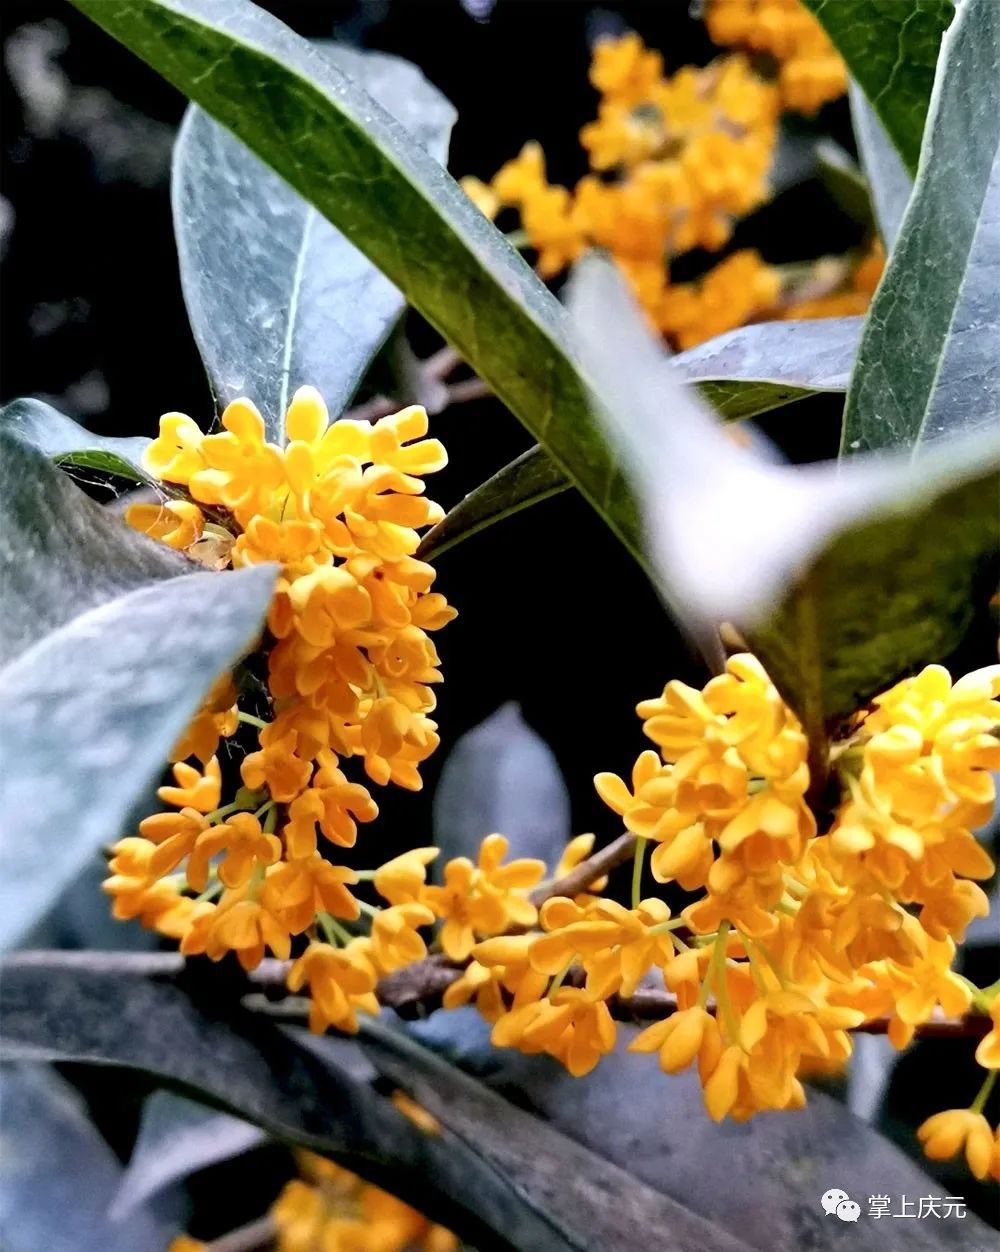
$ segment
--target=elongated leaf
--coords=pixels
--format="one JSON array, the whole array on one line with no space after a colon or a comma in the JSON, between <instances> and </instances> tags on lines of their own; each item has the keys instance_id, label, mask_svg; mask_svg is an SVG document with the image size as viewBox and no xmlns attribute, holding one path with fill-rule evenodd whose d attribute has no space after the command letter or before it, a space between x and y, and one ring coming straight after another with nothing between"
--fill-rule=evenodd
<instances>
[{"instance_id":1,"label":"elongated leaf","mask_svg":"<svg viewBox=\"0 0 1000 1252\"><path fill-rule=\"evenodd\" d=\"M51 465L44 454L7 431L0 429L0 581L4 589L4 628L0 636L0 664L6 663L47 633L86 610L149 583L189 572L193 567L178 554L132 530L90 500L69 478Z\"/></svg>"},{"instance_id":2,"label":"elongated leaf","mask_svg":"<svg viewBox=\"0 0 1000 1252\"><path fill-rule=\"evenodd\" d=\"M846 391L863 321L861 317L795 322L777 322L752 325L729 332L674 357L673 364L683 377L699 386L701 393L721 417L733 421L753 417L816 393ZM431 561L462 540L572 485L539 444L521 455L464 498L424 539L419 556Z\"/></svg>"},{"instance_id":3,"label":"elongated leaf","mask_svg":"<svg viewBox=\"0 0 1000 1252\"><path fill-rule=\"evenodd\" d=\"M537 857L553 867L571 835L569 794L555 758L547 743L524 721L517 703L506 704L458 740L445 762L434 797L433 816L434 843L442 850L438 864L460 855L475 860L482 838L499 831L510 840L512 857Z\"/></svg>"},{"instance_id":4,"label":"elongated leaf","mask_svg":"<svg viewBox=\"0 0 1000 1252\"><path fill-rule=\"evenodd\" d=\"M162 1252L180 1229L180 1219L139 1206L125 1221L109 1215L108 1208L122 1177L122 1165L91 1121L79 1093L47 1065L19 1064L0 1069L0 1100L3 1110L4 1166L0 1179L0 1234L6 1252L138 1252Z\"/></svg>"},{"instance_id":5,"label":"elongated leaf","mask_svg":"<svg viewBox=\"0 0 1000 1252\"><path fill-rule=\"evenodd\" d=\"M76 6L150 63L274 168L384 273L452 345L531 432L616 533L641 558L636 509L602 431L589 413L588 386L571 358L563 310L528 266L439 166L383 109L312 47L250 3L219 4L212 0L74 0Z\"/></svg>"},{"instance_id":6,"label":"elongated leaf","mask_svg":"<svg viewBox=\"0 0 1000 1252\"><path fill-rule=\"evenodd\" d=\"M856 83L852 81L848 86L853 128L865 176L868 182L875 219L887 255L893 248L904 213L913 189L913 182L870 104Z\"/></svg>"},{"instance_id":7,"label":"elongated leaf","mask_svg":"<svg viewBox=\"0 0 1000 1252\"><path fill-rule=\"evenodd\" d=\"M698 385L701 395L722 419L730 421L753 417L816 393L846 391L864 321L859 317L773 322L738 328L673 357L674 369L683 380Z\"/></svg>"},{"instance_id":8,"label":"elongated leaf","mask_svg":"<svg viewBox=\"0 0 1000 1252\"><path fill-rule=\"evenodd\" d=\"M213 681L247 651L259 633L273 591L275 568L266 566L227 574L193 574L144 587L85 612L44 637L0 672L0 719L3 723L5 820L0 846L4 869L0 881L0 947L9 947L38 917L101 843L116 838L134 805L161 772L164 760Z\"/></svg>"},{"instance_id":9,"label":"elongated leaf","mask_svg":"<svg viewBox=\"0 0 1000 1252\"><path fill-rule=\"evenodd\" d=\"M868 98L909 171L915 174L941 39L955 12L950 0L802 0L819 19Z\"/></svg>"},{"instance_id":10,"label":"elongated leaf","mask_svg":"<svg viewBox=\"0 0 1000 1252\"><path fill-rule=\"evenodd\" d=\"M391 1031L379 1022L365 1022L362 1033L363 1048L383 1075L398 1083L490 1168L513 1180L532 1203L547 1212L550 1220L572 1247L620 1250L640 1249L652 1233L663 1246L706 1251L748 1249L744 1242L625 1173L500 1098L399 1031Z\"/></svg>"},{"instance_id":11,"label":"elongated leaf","mask_svg":"<svg viewBox=\"0 0 1000 1252\"><path fill-rule=\"evenodd\" d=\"M1000 6L993 0L966 0L944 39L925 138L921 169L890 262L871 307L845 409L842 452L901 447L917 451L922 444L955 432L995 427L1000 419L1000 294L996 280L1000 271Z\"/></svg>"},{"instance_id":12,"label":"elongated leaf","mask_svg":"<svg viewBox=\"0 0 1000 1252\"><path fill-rule=\"evenodd\" d=\"M816 737L829 719L851 712L897 676L953 651L970 619L974 584L982 558L996 547L996 494L1000 461L1000 431L968 435L931 451L914 466L907 457L866 458L840 467L834 464L793 467L770 464L726 439L717 422L678 383L670 362L651 338L615 271L596 260L577 269L573 308L585 359L599 381L606 420L620 442L645 504L650 550L670 602L684 605L695 629L729 619L743 628L777 684Z\"/></svg>"},{"instance_id":13,"label":"elongated leaf","mask_svg":"<svg viewBox=\"0 0 1000 1252\"><path fill-rule=\"evenodd\" d=\"M95 469L137 482L148 482L148 476L141 467L141 457L150 440L142 437L118 438L95 435L46 403L33 398L23 398L12 401L0 410L0 430L34 447L57 462L68 467Z\"/></svg>"},{"instance_id":14,"label":"elongated leaf","mask_svg":"<svg viewBox=\"0 0 1000 1252\"><path fill-rule=\"evenodd\" d=\"M169 1185L207 1167L240 1155L266 1142L266 1135L257 1127L245 1121L166 1090L157 1090L144 1102L139 1130L128 1164L121 1177L108 1211L110 1217L117 1219L129 1216Z\"/></svg>"},{"instance_id":15,"label":"elongated leaf","mask_svg":"<svg viewBox=\"0 0 1000 1252\"><path fill-rule=\"evenodd\" d=\"M399 1195L485 1251L534 1252L647 1252L652 1245L684 1252L747 1252L746 1245L499 1098L416 1046L379 1032L368 1040L377 1067L438 1116L446 1128L441 1136L424 1134L372 1088L297 1040L301 1031L283 1031L235 1008L229 1023L220 1018L219 1003L225 981L207 972L204 984L182 985L126 973L129 961L100 963L100 954L23 954L3 963L0 1058L71 1060L141 1069L257 1125L276 1138L316 1150Z\"/></svg>"},{"instance_id":16,"label":"elongated leaf","mask_svg":"<svg viewBox=\"0 0 1000 1252\"><path fill-rule=\"evenodd\" d=\"M5 869L0 878L0 947L13 943L40 915L103 841L115 838L132 805L159 773L167 753L214 679L254 641L266 612L274 579L273 568L223 575L191 573L192 563L129 529L90 500L37 450L0 431L0 571L4 588L5 624L0 674L0 723L3 727L5 814L0 844Z\"/></svg>"},{"instance_id":17,"label":"elongated leaf","mask_svg":"<svg viewBox=\"0 0 1000 1252\"><path fill-rule=\"evenodd\" d=\"M194 332L220 405L244 394L253 398L265 416L272 439L284 440L283 415L291 393L306 382L319 388L334 414L340 414L406 304L403 294L281 178L199 108L190 109L180 132L174 158L173 208L183 290ZM360 85L403 125L414 141L443 163L455 110L413 65L394 57L325 44L321 54Z\"/></svg>"},{"instance_id":18,"label":"elongated leaf","mask_svg":"<svg viewBox=\"0 0 1000 1252\"><path fill-rule=\"evenodd\" d=\"M869 187L856 162L837 142L827 139L817 145L817 174L834 200L847 215L860 224L870 228L873 222L873 205Z\"/></svg>"},{"instance_id":19,"label":"elongated leaf","mask_svg":"<svg viewBox=\"0 0 1000 1252\"><path fill-rule=\"evenodd\" d=\"M762 1252L842 1252L846 1247L871 1252L964 1252L991 1247L991 1231L974 1216L928 1221L886 1221L868 1216L869 1195L889 1193L898 1213L901 1198L941 1193L942 1187L895 1145L853 1116L842 1104L822 1092L810 1089L805 1109L755 1117L746 1124L714 1123L707 1117L697 1074L663 1075L652 1058L625 1050L637 1028L619 1023L620 1043L592 1073L576 1080L547 1057L528 1056L488 1045L489 1027L479 1018L480 1032L470 1033L454 1060L494 1089L506 1093L569 1137L631 1173L636 1178L701 1213ZM849 1228L824 1212L819 1198L831 1187L840 1187L862 1206L858 1225ZM455 1040L449 1026L456 1013L440 1011L409 1029L434 1047ZM883 1041L856 1035L855 1045Z\"/></svg>"},{"instance_id":20,"label":"elongated leaf","mask_svg":"<svg viewBox=\"0 0 1000 1252\"><path fill-rule=\"evenodd\" d=\"M418 551L420 559L433 561L459 542L528 507L569 489L571 483L539 444L535 445L499 471L469 494L426 534Z\"/></svg>"}]
</instances>

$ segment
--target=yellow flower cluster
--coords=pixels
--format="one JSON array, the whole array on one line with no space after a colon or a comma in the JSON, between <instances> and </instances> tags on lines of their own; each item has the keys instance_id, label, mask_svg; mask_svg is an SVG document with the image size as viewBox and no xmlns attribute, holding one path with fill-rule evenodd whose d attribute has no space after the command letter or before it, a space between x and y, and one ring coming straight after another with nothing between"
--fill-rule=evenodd
<instances>
[{"instance_id":1,"label":"yellow flower cluster","mask_svg":"<svg viewBox=\"0 0 1000 1252\"><path fill-rule=\"evenodd\" d=\"M784 109L812 115L824 104L841 96L847 89L846 67L817 19L797 0L706 0L705 19L709 35L720 46L744 48L758 54L766 54L776 61L776 79Z\"/></svg>"},{"instance_id":2,"label":"yellow flower cluster","mask_svg":"<svg viewBox=\"0 0 1000 1252\"><path fill-rule=\"evenodd\" d=\"M459 1245L455 1236L443 1227L430 1222L419 1213L384 1190L364 1182L352 1173L314 1154L299 1153L300 1165L304 1178L289 1182L270 1210L277 1229L276 1252L455 1252Z\"/></svg>"},{"instance_id":3,"label":"yellow flower cluster","mask_svg":"<svg viewBox=\"0 0 1000 1252\"><path fill-rule=\"evenodd\" d=\"M639 1033L631 1050L656 1054L664 1072L675 1073L696 1062L709 1115L744 1120L761 1110L799 1108L805 1098L800 1076L850 1057L852 1028L886 1017L891 1040L899 1048L938 1013L954 1017L975 1006L993 1014L993 1031L980 1043L976 1059L991 1072L973 1108L937 1115L921 1131L929 1156L951 1155L965 1143L970 1166L981 1177L1000 1171L1000 1155L982 1109L1000 1063L1000 985L981 993L951 969L969 921L989 910L977 881L993 874L993 862L971 831L988 817L996 795L991 771L1000 770L1000 667L978 671L953 684L946 671L934 665L879 697L833 754L832 769L843 794L828 830L821 833L807 798L810 779L806 736L754 657L739 654L701 692L676 681L637 708L655 748L639 755L629 784L609 773L595 779L600 796L639 839L631 908L590 893L545 901L535 929L488 938L472 947L472 961L444 997L446 1008L472 1001L493 1025L493 1043L556 1056L573 1074L587 1074L614 1045L616 1029L607 1005L611 996L629 997L653 972L676 998L677 1012ZM642 856L652 843L651 877L693 895L676 917L660 897L640 898Z\"/></svg>"},{"instance_id":4,"label":"yellow flower cluster","mask_svg":"<svg viewBox=\"0 0 1000 1252\"><path fill-rule=\"evenodd\" d=\"M462 180L466 192L492 221L504 210L515 210L542 277L556 277L590 247L610 251L629 281L651 324L677 348L686 348L732 328L767 317L816 317L863 311L875 283L862 276L845 291L805 306L784 292L783 274L750 249L735 253L694 283L671 284L670 260L697 247L716 253L730 241L736 223L770 199L769 179L782 109L809 112L846 90L846 70L816 19L796 0L713 0L706 14L710 34L722 45L741 44L756 56L753 62L742 52L721 56L704 68L685 66L668 78L660 53L646 48L635 33L596 43L589 78L600 96L597 117L579 132L591 169L572 189L548 183L543 152L537 143L529 143L486 184L474 177ZM773 75L759 58L762 50L773 59Z\"/></svg>"},{"instance_id":5,"label":"yellow flower cluster","mask_svg":"<svg viewBox=\"0 0 1000 1252\"><path fill-rule=\"evenodd\" d=\"M384 1190L366 1183L352 1173L313 1153L299 1152L297 1156L302 1177L288 1182L269 1211L275 1229L274 1246L277 1252L455 1252L459 1245L457 1238ZM172 1242L169 1252L202 1252L210 1245L183 1235Z\"/></svg>"},{"instance_id":6,"label":"yellow flower cluster","mask_svg":"<svg viewBox=\"0 0 1000 1252\"><path fill-rule=\"evenodd\" d=\"M431 587L435 571L415 557L419 529L440 520L443 511L425 498L423 477L447 462L442 444L428 437L425 410L414 406L372 424L347 419L332 424L318 391L305 386L296 392L285 416L286 443L281 447L267 440L264 421L250 400L236 400L225 409L220 433L207 435L185 414L166 414L144 460L149 473L186 492L189 498L130 508L128 522L189 555L211 539L213 564L223 557L235 567L275 561L281 568L265 641L269 721L239 710L237 687L228 675L218 682L173 753L175 784L158 791L166 809L141 821L138 833L114 846L107 889L119 918L135 918L180 942L182 952L218 959L233 950L247 970L258 964L267 950L288 959L294 936L315 932L316 923L344 944L313 944L291 970L292 985L308 981L325 989L314 1005L317 1018L349 1025L355 1007L371 1007L376 978L386 965L388 919L374 938L345 936L338 922L358 919L359 905L348 888L356 874L323 858L320 846L351 847L359 824L373 821L378 809L366 786L348 779L342 766L358 756L372 782L420 788L419 766L438 744L432 685L440 680L437 655L428 633L445 625L455 613ZM241 761L241 787L223 804L223 776L215 751L241 722L258 728L258 746Z\"/></svg>"}]
</instances>

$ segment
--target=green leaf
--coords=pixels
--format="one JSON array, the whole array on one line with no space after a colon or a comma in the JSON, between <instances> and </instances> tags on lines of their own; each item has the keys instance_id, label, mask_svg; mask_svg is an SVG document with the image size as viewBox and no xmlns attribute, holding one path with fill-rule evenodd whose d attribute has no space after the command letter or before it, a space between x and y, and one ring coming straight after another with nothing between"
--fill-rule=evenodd
<instances>
[{"instance_id":1,"label":"green leaf","mask_svg":"<svg viewBox=\"0 0 1000 1252\"><path fill-rule=\"evenodd\" d=\"M162 770L165 758L214 679L242 655L256 638L269 603L275 577L273 566L229 574L191 573L192 563L134 532L98 507L39 453L7 435L0 435L0 577L5 589L4 665L0 672L0 717L4 730L4 822L0 840L5 871L0 880L0 949L17 941L101 845L117 837L132 807Z\"/></svg>"},{"instance_id":2,"label":"green leaf","mask_svg":"<svg viewBox=\"0 0 1000 1252\"><path fill-rule=\"evenodd\" d=\"M162 1252L180 1231L179 1205L137 1208L126 1221L117 1220L108 1211L122 1177L121 1164L90 1118L85 1102L75 1089L48 1065L26 1064L6 1065L0 1070L0 1091L4 1120L4 1168L0 1177L0 1223L6 1252Z\"/></svg>"},{"instance_id":3,"label":"green leaf","mask_svg":"<svg viewBox=\"0 0 1000 1252\"><path fill-rule=\"evenodd\" d=\"M862 165L869 189L872 209L886 253L890 253L895 243L901 221L913 189L913 181L888 137L882 124L858 85L852 80L849 85L849 96L853 128Z\"/></svg>"},{"instance_id":4,"label":"green leaf","mask_svg":"<svg viewBox=\"0 0 1000 1252\"><path fill-rule=\"evenodd\" d=\"M636 508L602 432L589 413L588 385L575 364L568 344L564 312L534 273L443 170L383 109L311 46L249 2L220 5L212 0L73 0L77 7L151 64L239 138L308 200L389 278L516 415L627 546L641 558Z\"/></svg>"},{"instance_id":5,"label":"green leaf","mask_svg":"<svg viewBox=\"0 0 1000 1252\"><path fill-rule=\"evenodd\" d=\"M837 143L830 138L819 142L816 152L818 176L834 200L845 214L861 225L870 228L873 220L873 205L869 186L853 158Z\"/></svg>"},{"instance_id":6,"label":"green leaf","mask_svg":"<svg viewBox=\"0 0 1000 1252\"><path fill-rule=\"evenodd\" d=\"M422 560L433 561L458 543L534 504L539 503L570 488L570 482L540 445L534 445L465 497L436 525L424 536L417 555Z\"/></svg>"},{"instance_id":7,"label":"green leaf","mask_svg":"<svg viewBox=\"0 0 1000 1252\"><path fill-rule=\"evenodd\" d=\"M22 398L10 402L0 410L0 430L37 449L60 464L69 467L94 469L136 482L147 483L150 479L141 466L142 455L150 440L142 437L118 438L96 435L44 402L33 398Z\"/></svg>"},{"instance_id":8,"label":"green leaf","mask_svg":"<svg viewBox=\"0 0 1000 1252\"><path fill-rule=\"evenodd\" d=\"M346 406L370 363L405 307L405 298L391 282L281 178L199 108L191 108L184 120L175 149L172 197L182 285L193 330L220 406L239 396L250 396L263 412L272 439L284 441L284 411L295 388L307 383L317 386L335 416ZM455 114L450 104L413 65L394 57L324 43L320 53L362 87L404 126L410 137L443 163Z\"/></svg>"},{"instance_id":9,"label":"green leaf","mask_svg":"<svg viewBox=\"0 0 1000 1252\"><path fill-rule=\"evenodd\" d=\"M995 427L1000 416L1000 293L996 287L1000 261L1000 6L993 0L965 0L942 43L940 67L933 94L919 175L887 268L871 306L845 408L842 453L899 447L918 451L922 445L951 433Z\"/></svg>"},{"instance_id":10,"label":"green leaf","mask_svg":"<svg viewBox=\"0 0 1000 1252\"><path fill-rule=\"evenodd\" d=\"M373 1023L364 1039L378 1069L438 1116L445 1129L441 1135L425 1135L340 1057L344 1048L355 1058L355 1045L332 1039L316 1040L243 1011L236 1001L247 985L202 968L173 983L162 975L180 973L181 959L169 957L109 958L94 953L22 953L3 962L3 1013L0 1017L0 1057L6 1060L41 1059L122 1066L154 1074L165 1082L261 1127L275 1138L320 1152L404 1199L486 1252L646 1252L657 1243L685 1252L749 1252L744 1243L593 1154L414 1045ZM228 992L234 1004L227 1021L220 1010Z\"/></svg>"},{"instance_id":11,"label":"green leaf","mask_svg":"<svg viewBox=\"0 0 1000 1252\"><path fill-rule=\"evenodd\" d=\"M442 850L434 869L439 870L446 861L461 855L475 860L483 837L500 831L510 840L510 856L539 858L553 869L572 834L569 793L553 752L546 742L525 722L518 704L510 701L460 737L445 760L433 799L433 843Z\"/></svg>"},{"instance_id":12,"label":"green leaf","mask_svg":"<svg viewBox=\"0 0 1000 1252\"><path fill-rule=\"evenodd\" d=\"M849 318L763 323L735 329L674 357L673 364L685 379L698 385L703 396L723 418L734 421L749 418L818 393L846 391L863 319ZM430 562L461 541L499 521L571 487L570 481L538 444L514 460L460 501L425 537L418 555Z\"/></svg>"},{"instance_id":13,"label":"green leaf","mask_svg":"<svg viewBox=\"0 0 1000 1252\"><path fill-rule=\"evenodd\" d=\"M980 432L942 444L914 464L903 455L799 467L772 464L727 439L717 423L677 381L673 367L649 334L614 269L597 262L577 267L572 302L583 358L600 385L601 412L619 442L644 505L649 547L667 602L685 607L687 625L696 633L709 633L721 621L733 621L743 630L779 688L799 713L817 744L828 721L851 712L902 674L948 655L959 643L971 617L977 576L985 556L995 550L1000 431Z\"/></svg>"},{"instance_id":14,"label":"green leaf","mask_svg":"<svg viewBox=\"0 0 1000 1252\"><path fill-rule=\"evenodd\" d=\"M823 25L852 74L866 94L909 172L915 174L941 39L955 12L950 0L802 0Z\"/></svg>"}]
</instances>

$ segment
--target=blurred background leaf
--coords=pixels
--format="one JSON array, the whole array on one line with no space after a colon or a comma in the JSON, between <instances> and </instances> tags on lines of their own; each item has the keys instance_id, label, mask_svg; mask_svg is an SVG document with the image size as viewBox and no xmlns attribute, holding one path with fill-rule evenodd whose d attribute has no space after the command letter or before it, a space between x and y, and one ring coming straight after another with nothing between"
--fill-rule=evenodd
<instances>
[{"instance_id":1,"label":"blurred background leaf","mask_svg":"<svg viewBox=\"0 0 1000 1252\"><path fill-rule=\"evenodd\" d=\"M433 843L442 850L435 869L451 858L464 855L475 861L483 836L500 832L510 840L510 857L536 857L554 867L571 835L569 794L553 753L543 739L524 721L519 706L511 701L460 738L445 761L434 797Z\"/></svg>"},{"instance_id":2,"label":"blurred background leaf","mask_svg":"<svg viewBox=\"0 0 1000 1252\"><path fill-rule=\"evenodd\" d=\"M672 357L673 367L681 377L698 386L702 395L723 419L734 421L751 418L817 394L846 392L861 331L862 318L848 317L799 322L793 321L762 323L736 329ZM425 536L419 553L428 561L490 526L573 485L540 444L528 450L466 496Z\"/></svg>"},{"instance_id":3,"label":"blurred background leaf","mask_svg":"<svg viewBox=\"0 0 1000 1252\"><path fill-rule=\"evenodd\" d=\"M659 344L651 339L618 274L607 264L594 259L576 267L572 305L583 357L600 388L596 400L631 467L637 490L645 502L649 543L667 602L681 608L696 632L728 620L742 629L773 679L818 742L828 721L851 712L901 674L942 657L958 645L971 619L983 560L996 549L996 493L1000 461L1000 432L987 430L951 440L913 466L906 457L866 460L850 465L779 466L731 443L692 392L683 390ZM872 604L878 603L878 630L872 629Z\"/></svg>"},{"instance_id":4,"label":"blurred background leaf","mask_svg":"<svg viewBox=\"0 0 1000 1252\"><path fill-rule=\"evenodd\" d=\"M144 1102L137 1138L109 1209L109 1216L115 1219L127 1218L166 1188L200 1170L243 1154L268 1141L264 1132L250 1123L167 1090L156 1090Z\"/></svg>"},{"instance_id":5,"label":"blurred background leaf","mask_svg":"<svg viewBox=\"0 0 1000 1252\"><path fill-rule=\"evenodd\" d=\"M22 1063L0 1067L0 1098L4 1120L0 1136L3 1164L0 1174L0 1239L6 1252L160 1252L181 1229L184 1215L177 1195L161 1195L156 1205L140 1204L126 1216L113 1217L108 1211L122 1178L122 1166L93 1124L77 1091L49 1065Z\"/></svg>"}]
</instances>

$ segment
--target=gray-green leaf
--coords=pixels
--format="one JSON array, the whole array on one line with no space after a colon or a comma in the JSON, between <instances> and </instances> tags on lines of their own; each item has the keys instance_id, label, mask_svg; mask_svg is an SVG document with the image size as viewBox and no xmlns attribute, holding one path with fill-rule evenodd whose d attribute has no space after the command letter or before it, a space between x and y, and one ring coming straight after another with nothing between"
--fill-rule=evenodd
<instances>
[{"instance_id":1,"label":"gray-green leaf","mask_svg":"<svg viewBox=\"0 0 1000 1252\"><path fill-rule=\"evenodd\" d=\"M904 213L913 189L913 181L888 137L882 124L865 96L855 82L849 83L849 96L853 128L865 176L868 183L876 223L887 254L893 248Z\"/></svg>"},{"instance_id":2,"label":"gray-green leaf","mask_svg":"<svg viewBox=\"0 0 1000 1252\"><path fill-rule=\"evenodd\" d=\"M147 482L150 478L141 467L141 458L150 440L143 437L116 438L96 435L44 402L33 398L22 398L10 402L0 410L0 430L34 447L58 463L67 467L94 469L136 482Z\"/></svg>"},{"instance_id":3,"label":"gray-green leaf","mask_svg":"<svg viewBox=\"0 0 1000 1252\"><path fill-rule=\"evenodd\" d=\"M802 0L823 25L852 74L866 94L911 175L916 172L923 129L930 98L941 37L954 15L953 0Z\"/></svg>"},{"instance_id":4,"label":"gray-green leaf","mask_svg":"<svg viewBox=\"0 0 1000 1252\"><path fill-rule=\"evenodd\" d=\"M906 447L916 453L922 445L951 433L994 427L1000 418L1000 225L1000 6L993 0L966 0L945 36L925 136L920 171L894 249L869 313L846 403L841 452Z\"/></svg>"},{"instance_id":5,"label":"gray-green leaf","mask_svg":"<svg viewBox=\"0 0 1000 1252\"><path fill-rule=\"evenodd\" d=\"M817 740L828 720L849 713L906 671L949 654L958 643L971 617L976 576L984 555L995 549L1000 432L980 432L941 445L914 465L905 457L866 458L855 463L793 467L771 464L726 439L718 424L677 381L671 364L650 336L615 271L597 261L579 267L574 284L574 311L585 361L599 382L603 412L628 461L645 510L649 547L667 601L683 606L695 631L728 619L743 628L774 680Z\"/></svg>"},{"instance_id":6,"label":"gray-green leaf","mask_svg":"<svg viewBox=\"0 0 1000 1252\"><path fill-rule=\"evenodd\" d=\"M272 438L284 442L283 414L296 387L308 383L317 386L335 416L342 411L405 306L403 294L295 191L226 130L195 106L186 115L175 149L172 196L182 284L193 330L220 406L239 396L249 396L260 407ZM324 44L320 53L361 86L403 125L414 141L443 163L456 112L414 65L391 56Z\"/></svg>"},{"instance_id":7,"label":"gray-green leaf","mask_svg":"<svg viewBox=\"0 0 1000 1252\"><path fill-rule=\"evenodd\" d=\"M233 1005L226 1017L220 1013L220 996L235 989L223 979L212 987L208 970L189 987L127 971L161 971L174 957L102 958L102 954L22 953L3 962L4 1013L0 1017L0 1059L43 1059L123 1066L151 1073L263 1128L270 1136L319 1152L399 1195L485 1252L645 1252L656 1244L685 1252L749 1252L744 1242L517 1108L419 1047L373 1023L365 1048L379 1070L440 1118L443 1134L424 1133L339 1059L333 1040L313 1041L301 1031L284 1030ZM183 962L171 964L176 977Z\"/></svg>"},{"instance_id":8,"label":"gray-green leaf","mask_svg":"<svg viewBox=\"0 0 1000 1252\"><path fill-rule=\"evenodd\" d=\"M128 1217L166 1187L202 1169L240 1155L266 1142L266 1137L260 1129L248 1122L167 1090L156 1090L143 1103L139 1130L131 1154L109 1209L109 1216L116 1218Z\"/></svg>"},{"instance_id":9,"label":"gray-green leaf","mask_svg":"<svg viewBox=\"0 0 1000 1252\"><path fill-rule=\"evenodd\" d=\"M817 393L846 391L862 325L861 317L764 323L738 328L673 357L673 365L683 378L695 384L721 417L732 421L750 418ZM434 560L456 544L491 525L569 488L571 483L539 444L507 465L465 497L425 536L419 554L423 560Z\"/></svg>"},{"instance_id":10,"label":"gray-green leaf","mask_svg":"<svg viewBox=\"0 0 1000 1252\"><path fill-rule=\"evenodd\" d=\"M0 1068L0 1097L3 1109L4 1168L0 1177L0 1225L5 1252L161 1252L180 1229L179 1213L169 1214L140 1206L125 1219L114 1217L107 1211L122 1177L122 1166L95 1126L79 1093L49 1065L25 1063Z\"/></svg>"},{"instance_id":11,"label":"gray-green leaf","mask_svg":"<svg viewBox=\"0 0 1000 1252\"><path fill-rule=\"evenodd\" d=\"M4 747L3 788L5 819L0 837L0 949L10 946L34 923L100 845L118 836L133 806L159 774L170 749L215 678L238 659L256 638L269 604L275 573L271 566L229 574L191 573L192 564L106 514L34 449L0 433L0 577L5 589L5 626L0 685L0 732Z\"/></svg>"}]
</instances>

